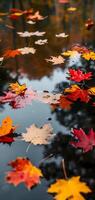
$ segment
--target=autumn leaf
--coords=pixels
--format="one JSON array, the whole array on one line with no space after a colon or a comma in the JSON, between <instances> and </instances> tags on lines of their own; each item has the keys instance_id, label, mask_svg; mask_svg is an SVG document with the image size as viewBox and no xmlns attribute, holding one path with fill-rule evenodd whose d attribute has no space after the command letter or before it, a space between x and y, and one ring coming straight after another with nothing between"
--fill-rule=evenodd
<instances>
[{"instance_id":1,"label":"autumn leaf","mask_svg":"<svg viewBox=\"0 0 95 200\"><path fill-rule=\"evenodd\" d=\"M95 95L95 87L92 87L88 89L88 93L91 95Z\"/></svg>"},{"instance_id":2,"label":"autumn leaf","mask_svg":"<svg viewBox=\"0 0 95 200\"><path fill-rule=\"evenodd\" d=\"M33 126L32 124L29 128L25 129L27 130L27 132L22 134L22 140L26 141L24 142L29 142L35 145L39 145L46 144L51 140L53 136L52 133L53 130L50 124L44 124L44 126L40 128L36 127L34 123Z\"/></svg>"},{"instance_id":3,"label":"autumn leaf","mask_svg":"<svg viewBox=\"0 0 95 200\"><path fill-rule=\"evenodd\" d=\"M37 20L44 20L46 18L48 18L46 17L48 16L44 17L41 15L40 15L39 11L36 11L35 13L28 16L27 19L36 21Z\"/></svg>"},{"instance_id":4,"label":"autumn leaf","mask_svg":"<svg viewBox=\"0 0 95 200\"><path fill-rule=\"evenodd\" d=\"M77 10L77 8L75 7L70 7L67 9L69 12L73 12Z\"/></svg>"},{"instance_id":5,"label":"autumn leaf","mask_svg":"<svg viewBox=\"0 0 95 200\"><path fill-rule=\"evenodd\" d=\"M26 90L24 94L22 95L17 95L15 98L10 101L10 105L13 109L17 109L24 108L27 104L31 104L32 100L36 99L36 93L34 91L30 90Z\"/></svg>"},{"instance_id":6,"label":"autumn leaf","mask_svg":"<svg viewBox=\"0 0 95 200\"><path fill-rule=\"evenodd\" d=\"M64 63L65 59L61 56L56 56L58 57L51 56L51 58L50 59L46 59L47 62L52 62L53 65L56 65Z\"/></svg>"},{"instance_id":7,"label":"autumn leaf","mask_svg":"<svg viewBox=\"0 0 95 200\"><path fill-rule=\"evenodd\" d=\"M44 35L46 33L44 32L35 31L37 32L30 32L26 31L24 32L17 32L17 34L21 37L27 37L36 36L40 36L40 37Z\"/></svg>"},{"instance_id":8,"label":"autumn leaf","mask_svg":"<svg viewBox=\"0 0 95 200\"><path fill-rule=\"evenodd\" d=\"M89 61L90 60L95 60L95 52L91 51L90 52L84 53L82 55L83 58Z\"/></svg>"},{"instance_id":9,"label":"autumn leaf","mask_svg":"<svg viewBox=\"0 0 95 200\"><path fill-rule=\"evenodd\" d=\"M69 110L71 108L72 102L68 100L65 96L61 95L59 101L59 105L62 109L66 109Z\"/></svg>"},{"instance_id":10,"label":"autumn leaf","mask_svg":"<svg viewBox=\"0 0 95 200\"><path fill-rule=\"evenodd\" d=\"M63 56L67 56L68 58L68 56L73 57L77 56L79 53L75 50L68 50L70 51L66 51L62 53Z\"/></svg>"},{"instance_id":11,"label":"autumn leaf","mask_svg":"<svg viewBox=\"0 0 95 200\"><path fill-rule=\"evenodd\" d=\"M84 152L88 152L88 151L92 150L95 145L95 133L93 129L90 130L88 134L87 134L82 130L84 129L78 129L80 130L76 129L72 129L74 130L72 132L76 140L77 141L74 141L70 142L70 144L77 148L79 148L83 149Z\"/></svg>"},{"instance_id":12,"label":"autumn leaf","mask_svg":"<svg viewBox=\"0 0 95 200\"><path fill-rule=\"evenodd\" d=\"M17 81L16 83L12 83L8 86L10 86L10 90L16 94L19 95L19 94L23 94L27 88L26 89L26 84L20 85Z\"/></svg>"},{"instance_id":13,"label":"autumn leaf","mask_svg":"<svg viewBox=\"0 0 95 200\"><path fill-rule=\"evenodd\" d=\"M41 40L42 39L35 41L35 44L39 45L43 45L48 43L48 40L47 39Z\"/></svg>"},{"instance_id":14,"label":"autumn leaf","mask_svg":"<svg viewBox=\"0 0 95 200\"><path fill-rule=\"evenodd\" d=\"M48 192L50 193L54 193L56 194L55 197L56 200L68 200L66 199L70 200L68 199L73 200L85 200L85 199L81 194L81 193L85 193L86 194L92 191L91 190L88 186L87 186L85 182L81 182L80 179L80 178L78 175L77 177L73 177L67 180L61 179L57 179L57 181L49 187Z\"/></svg>"},{"instance_id":15,"label":"autumn leaf","mask_svg":"<svg viewBox=\"0 0 95 200\"><path fill-rule=\"evenodd\" d=\"M59 33L61 34L56 34L56 37L59 38L64 37L62 38L66 38L70 35L66 35L65 33Z\"/></svg>"},{"instance_id":16,"label":"autumn leaf","mask_svg":"<svg viewBox=\"0 0 95 200\"><path fill-rule=\"evenodd\" d=\"M72 80L73 81L80 82L86 80L90 80L92 75L92 72L84 73L79 69L77 70L71 68L70 70L69 68L69 73L70 77L68 79Z\"/></svg>"},{"instance_id":17,"label":"autumn leaf","mask_svg":"<svg viewBox=\"0 0 95 200\"><path fill-rule=\"evenodd\" d=\"M14 169L13 170L9 172L7 172L6 179L6 181L10 184L14 184L12 185L17 186L21 183L24 183L27 188L30 189L34 186L40 183L40 177L43 177L41 170L33 165L30 161L29 159L21 157L19 157L15 160L10 162L9 165L10 166Z\"/></svg>"},{"instance_id":18,"label":"autumn leaf","mask_svg":"<svg viewBox=\"0 0 95 200\"><path fill-rule=\"evenodd\" d=\"M5 58L14 58L16 56L21 54L21 53L18 49L14 50L9 49L11 50L6 50L3 56Z\"/></svg>"},{"instance_id":19,"label":"autumn leaf","mask_svg":"<svg viewBox=\"0 0 95 200\"><path fill-rule=\"evenodd\" d=\"M4 92L4 96L0 96L0 103L8 103L12 101L16 98L17 95L9 91L8 92Z\"/></svg>"},{"instance_id":20,"label":"autumn leaf","mask_svg":"<svg viewBox=\"0 0 95 200\"><path fill-rule=\"evenodd\" d=\"M32 53L30 54L35 54L36 50L35 48L31 47L26 47L18 49L20 51L22 55L28 54Z\"/></svg>"},{"instance_id":21,"label":"autumn leaf","mask_svg":"<svg viewBox=\"0 0 95 200\"><path fill-rule=\"evenodd\" d=\"M90 97L87 90L86 89L82 89L77 85L71 85L71 87L64 90L66 91L63 92L68 93L70 94L66 95L67 98L73 101L77 101L78 99L83 102L88 103L90 99Z\"/></svg>"},{"instance_id":22,"label":"autumn leaf","mask_svg":"<svg viewBox=\"0 0 95 200\"><path fill-rule=\"evenodd\" d=\"M6 118L2 120L2 123L0 127L0 142L4 142L9 143L14 141L13 137L11 137L13 132L14 132L16 128L17 127L13 126L13 122L11 118L8 116Z\"/></svg>"}]
</instances>

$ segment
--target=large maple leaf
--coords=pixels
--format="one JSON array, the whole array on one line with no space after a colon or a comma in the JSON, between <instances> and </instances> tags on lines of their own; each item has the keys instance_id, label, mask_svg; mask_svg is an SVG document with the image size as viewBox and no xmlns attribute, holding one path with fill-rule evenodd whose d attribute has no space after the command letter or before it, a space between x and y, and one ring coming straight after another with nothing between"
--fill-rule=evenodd
<instances>
[{"instance_id":1,"label":"large maple leaf","mask_svg":"<svg viewBox=\"0 0 95 200\"><path fill-rule=\"evenodd\" d=\"M56 193L57 195L55 197L56 200L68 200L66 199L70 200L68 199L73 200L85 200L85 198L81 195L81 191L83 193L87 193L91 192L91 189L87 186L85 182L81 182L79 179L81 178L78 176L77 177L73 177L67 180L61 179L57 179L56 183L53 184L49 187L48 192L51 193Z\"/></svg>"},{"instance_id":2,"label":"large maple leaf","mask_svg":"<svg viewBox=\"0 0 95 200\"><path fill-rule=\"evenodd\" d=\"M67 98L73 101L77 101L79 98L80 101L88 103L90 99L90 97L88 93L88 90L84 89L82 89L77 85L71 85L71 87L66 89L65 90L66 93L70 93L67 95Z\"/></svg>"},{"instance_id":3,"label":"large maple leaf","mask_svg":"<svg viewBox=\"0 0 95 200\"><path fill-rule=\"evenodd\" d=\"M15 130L16 128L17 127L13 126L13 122L11 118L8 116L6 118L2 120L2 123L0 127L0 142L3 142L10 143L14 141L13 136L12 132L13 133Z\"/></svg>"},{"instance_id":4,"label":"large maple leaf","mask_svg":"<svg viewBox=\"0 0 95 200\"><path fill-rule=\"evenodd\" d=\"M19 157L15 160L10 162L9 164L13 169L13 170L7 173L6 180L7 182L14 185L15 186L19 185L20 183L24 183L27 188L29 189L38 184L39 182L40 184L40 177L42 177L43 176L40 169L35 167L30 161L29 159L21 157Z\"/></svg>"},{"instance_id":5,"label":"large maple leaf","mask_svg":"<svg viewBox=\"0 0 95 200\"><path fill-rule=\"evenodd\" d=\"M82 148L84 152L87 152L93 149L93 146L95 146L95 133L92 128L89 132L89 134L87 134L82 130L84 129L76 130L78 129L73 129L73 132L72 132L75 137L77 140L78 141L73 141L69 143L71 144L75 147L78 148Z\"/></svg>"},{"instance_id":6,"label":"large maple leaf","mask_svg":"<svg viewBox=\"0 0 95 200\"><path fill-rule=\"evenodd\" d=\"M27 129L27 133L23 133L22 136L22 140L26 141L24 142L29 142L35 145L39 145L46 144L50 141L53 136L52 131L53 133L53 130L50 124L46 124L41 128L36 127L34 123L33 125L32 125L28 128Z\"/></svg>"},{"instance_id":7,"label":"large maple leaf","mask_svg":"<svg viewBox=\"0 0 95 200\"><path fill-rule=\"evenodd\" d=\"M73 81L80 82L86 80L90 80L92 75L92 72L84 73L79 69L77 70L71 68L70 70L69 68L69 75L70 75L69 79Z\"/></svg>"},{"instance_id":8,"label":"large maple leaf","mask_svg":"<svg viewBox=\"0 0 95 200\"><path fill-rule=\"evenodd\" d=\"M18 82L14 83L11 83L10 86L10 90L16 94L18 95L21 94L25 93L25 91L27 88L26 89L26 84L22 84L21 86Z\"/></svg>"}]
</instances>

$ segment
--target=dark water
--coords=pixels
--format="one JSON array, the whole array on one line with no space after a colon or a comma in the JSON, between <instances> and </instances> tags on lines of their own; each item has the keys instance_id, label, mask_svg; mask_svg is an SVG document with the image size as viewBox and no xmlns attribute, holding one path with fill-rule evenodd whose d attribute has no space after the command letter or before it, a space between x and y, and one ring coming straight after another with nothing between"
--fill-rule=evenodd
<instances>
[{"instance_id":1,"label":"dark water","mask_svg":"<svg viewBox=\"0 0 95 200\"><path fill-rule=\"evenodd\" d=\"M70 111L66 111L59 109L53 112L48 104L41 103L37 101L33 101L32 105L28 105L24 108L15 110L8 105L0 105L0 123L6 116L10 115L14 122L14 124L18 124L19 126L16 133L23 133L33 122L39 127L50 121L47 118L51 118L50 124L51 123L54 131L57 135L51 145L43 146L31 146L28 152L26 154L27 143L19 141L14 142L11 146L0 143L0 200L22 200L42 200L42 199L46 200L53 199L53 197L47 193L47 189L50 183L51 183L57 178L64 177L61 165L61 159L64 158L68 177L74 176L81 176L81 180L86 181L91 188L95 191L95 150L92 151L86 154L82 154L82 152L72 148L68 143L69 137L63 137L61 133L69 133L71 128L76 127L80 127L88 130L90 128L95 128L95 110L88 106L77 104L75 108ZM0 68L0 94L8 88L9 83L17 81L20 83L26 83L27 87L31 86L33 90L38 90L42 91L44 90L61 92L67 83L66 76L66 72L69 66L75 65L79 66L83 65L85 66L88 64L75 59L74 62L70 60L64 64L53 67L50 63L46 63L45 58L49 58L51 56L57 56L64 50L68 50L72 45L77 44L84 45L95 50L95 26L90 31L86 30L84 25L86 20L89 18L95 19L95 0L88 0L72 1L72 3L66 5L60 4L56 1L53 3L48 2L44 3L40 1L31 3L31 1L25 0L2 0L0 3L0 8L1 12L8 12L10 8L18 8L24 10L32 7L36 10L40 10L41 14L48 17L47 19L38 22L34 25L28 25L23 17L18 20L11 21L8 17L4 16L2 21L0 23L0 52L1 56L6 49L15 49L24 47L29 45L30 39L26 38L22 38L17 35L16 31L46 31L44 38L48 38L48 44L44 46L35 45L34 42L40 38L32 37L31 42L31 47L35 47L37 49L36 54L32 55L32 54L21 56L5 61ZM5 183L4 180L5 172L10 169L7 165L8 162L15 159L19 156L28 157L37 167L43 158L52 153L55 155L52 159L45 161L40 165L45 177L42 181L41 184L29 191L22 184L17 187L14 187ZM55 34L62 32L69 34L69 38L56 38ZM66 9L70 6L77 7L77 11L69 13ZM86 199L94 200L95 196L93 195L87 195ZM16 28L12 30L5 25L11 25ZM89 63L92 67L95 63ZM94 85L94 81L90 84Z\"/></svg>"}]
</instances>

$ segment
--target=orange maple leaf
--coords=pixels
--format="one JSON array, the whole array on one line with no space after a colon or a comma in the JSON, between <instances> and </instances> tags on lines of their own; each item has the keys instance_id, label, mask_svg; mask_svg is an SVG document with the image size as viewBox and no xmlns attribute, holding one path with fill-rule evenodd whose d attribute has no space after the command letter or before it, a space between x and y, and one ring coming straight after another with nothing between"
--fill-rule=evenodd
<instances>
[{"instance_id":1,"label":"orange maple leaf","mask_svg":"<svg viewBox=\"0 0 95 200\"><path fill-rule=\"evenodd\" d=\"M41 171L40 169L35 167L27 158L19 157L15 160L10 162L9 164L13 169L13 171L8 172L6 177L6 181L11 184L13 184L15 186L19 185L20 183L24 183L28 189L29 189L38 184L39 182L40 184L40 177L42 177L43 176Z\"/></svg>"},{"instance_id":2,"label":"orange maple leaf","mask_svg":"<svg viewBox=\"0 0 95 200\"><path fill-rule=\"evenodd\" d=\"M65 96L62 95L59 100L59 106L63 109L68 109L68 111L71 107L72 102L68 100Z\"/></svg>"},{"instance_id":3,"label":"orange maple leaf","mask_svg":"<svg viewBox=\"0 0 95 200\"><path fill-rule=\"evenodd\" d=\"M21 85L17 82L15 83L11 83L10 86L10 90L18 95L21 94L23 94L27 88L26 89L26 84Z\"/></svg>"},{"instance_id":4,"label":"orange maple leaf","mask_svg":"<svg viewBox=\"0 0 95 200\"><path fill-rule=\"evenodd\" d=\"M0 127L0 137L7 135L13 132L16 128L16 127L12 125L13 123L12 119L8 116L6 118L2 120L2 123Z\"/></svg>"},{"instance_id":5,"label":"orange maple leaf","mask_svg":"<svg viewBox=\"0 0 95 200\"><path fill-rule=\"evenodd\" d=\"M14 50L8 49L10 50L6 50L3 56L3 57L7 59L8 58L14 58L16 56L21 54L21 53L18 49Z\"/></svg>"}]
</instances>

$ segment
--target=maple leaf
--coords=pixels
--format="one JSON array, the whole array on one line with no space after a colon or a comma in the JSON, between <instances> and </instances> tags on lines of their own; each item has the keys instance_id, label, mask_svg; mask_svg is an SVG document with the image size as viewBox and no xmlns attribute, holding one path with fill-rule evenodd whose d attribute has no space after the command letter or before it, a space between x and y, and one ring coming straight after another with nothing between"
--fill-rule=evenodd
<instances>
[{"instance_id":1,"label":"maple leaf","mask_svg":"<svg viewBox=\"0 0 95 200\"><path fill-rule=\"evenodd\" d=\"M73 177L67 180L61 179L57 179L57 181L48 188L48 192L51 193L56 193L57 195L55 197L56 200L68 200L66 199L70 200L68 199L77 200L85 200L85 199L81 194L81 192L86 194L87 193L91 192L91 189L87 186L85 182L81 182L79 179L81 178L78 176L77 177Z\"/></svg>"},{"instance_id":2,"label":"maple leaf","mask_svg":"<svg viewBox=\"0 0 95 200\"><path fill-rule=\"evenodd\" d=\"M31 47L26 47L18 49L21 53L23 55L31 53L31 54L35 54L36 50L35 48Z\"/></svg>"},{"instance_id":3,"label":"maple leaf","mask_svg":"<svg viewBox=\"0 0 95 200\"><path fill-rule=\"evenodd\" d=\"M6 50L3 56L5 58L14 58L16 56L21 54L21 53L18 49L14 50L9 49L11 50Z\"/></svg>"},{"instance_id":4,"label":"maple leaf","mask_svg":"<svg viewBox=\"0 0 95 200\"><path fill-rule=\"evenodd\" d=\"M65 59L61 56L56 56L58 57L51 56L51 58L50 59L46 59L47 62L52 62L53 65L56 65L64 63Z\"/></svg>"},{"instance_id":5,"label":"maple leaf","mask_svg":"<svg viewBox=\"0 0 95 200\"><path fill-rule=\"evenodd\" d=\"M10 86L10 90L16 94L19 95L19 94L23 94L27 88L26 89L26 84L21 85L17 82L15 83L11 83Z\"/></svg>"},{"instance_id":6,"label":"maple leaf","mask_svg":"<svg viewBox=\"0 0 95 200\"><path fill-rule=\"evenodd\" d=\"M72 50L64 52L61 54L64 56L70 56L72 58L78 56L76 55L81 55L75 50Z\"/></svg>"},{"instance_id":7,"label":"maple leaf","mask_svg":"<svg viewBox=\"0 0 95 200\"><path fill-rule=\"evenodd\" d=\"M88 93L91 95L95 95L95 87L92 87L88 89Z\"/></svg>"},{"instance_id":8,"label":"maple leaf","mask_svg":"<svg viewBox=\"0 0 95 200\"><path fill-rule=\"evenodd\" d=\"M10 92L4 92L5 95L0 97L0 103L6 103L10 102L15 99L15 98L17 95L9 91Z\"/></svg>"},{"instance_id":9,"label":"maple leaf","mask_svg":"<svg viewBox=\"0 0 95 200\"><path fill-rule=\"evenodd\" d=\"M39 11L36 11L32 16L32 14L27 17L27 19L32 20L44 20L46 18L48 18L46 17L48 16L44 17L41 15L40 15Z\"/></svg>"},{"instance_id":10,"label":"maple leaf","mask_svg":"<svg viewBox=\"0 0 95 200\"><path fill-rule=\"evenodd\" d=\"M69 79L73 81L80 82L84 80L90 80L92 75L92 72L84 73L79 69L77 70L73 69L69 69L69 75L70 75Z\"/></svg>"},{"instance_id":11,"label":"maple leaf","mask_svg":"<svg viewBox=\"0 0 95 200\"><path fill-rule=\"evenodd\" d=\"M29 128L25 129L27 130L27 133L23 133L22 136L22 140L26 141L24 142L29 142L35 145L38 145L47 144L53 136L52 133L53 130L50 124L46 124L41 128L36 127L34 123L33 126L32 124Z\"/></svg>"},{"instance_id":12,"label":"maple leaf","mask_svg":"<svg viewBox=\"0 0 95 200\"><path fill-rule=\"evenodd\" d=\"M14 98L14 99L10 101L10 105L13 109L24 108L26 105L31 103L33 99L37 98L36 97L36 93L35 92L30 90L31 91L27 90L26 90L24 94L25 95L19 95L15 97L17 98Z\"/></svg>"},{"instance_id":13,"label":"maple leaf","mask_svg":"<svg viewBox=\"0 0 95 200\"><path fill-rule=\"evenodd\" d=\"M9 183L14 185L15 186L19 185L20 183L24 183L27 188L30 189L34 186L40 183L40 177L42 177L43 176L41 170L33 165L30 161L29 159L21 157L19 157L15 160L10 162L9 164L13 169L12 171L8 172L7 171L6 181Z\"/></svg>"},{"instance_id":14,"label":"maple leaf","mask_svg":"<svg viewBox=\"0 0 95 200\"><path fill-rule=\"evenodd\" d=\"M88 48L84 47L86 46L80 46L78 43L76 46L75 44L72 48L73 51L76 51L81 54L86 53L90 52L89 51Z\"/></svg>"},{"instance_id":15,"label":"maple leaf","mask_svg":"<svg viewBox=\"0 0 95 200\"><path fill-rule=\"evenodd\" d=\"M35 44L42 45L49 43L47 42L48 40L47 39L41 40L42 39L35 41Z\"/></svg>"},{"instance_id":16,"label":"maple leaf","mask_svg":"<svg viewBox=\"0 0 95 200\"><path fill-rule=\"evenodd\" d=\"M83 129L77 130L79 129L73 129L72 134L73 132L73 134L77 140L78 141L74 141L70 142L70 144L77 148L82 148L84 152L87 152L93 149L93 146L95 146L95 133L92 128L87 135L86 133L85 135L85 131L84 133Z\"/></svg>"},{"instance_id":17,"label":"maple leaf","mask_svg":"<svg viewBox=\"0 0 95 200\"><path fill-rule=\"evenodd\" d=\"M56 34L56 37L60 38L61 37L66 38L70 35L66 35L65 33L59 33L61 34Z\"/></svg>"},{"instance_id":18,"label":"maple leaf","mask_svg":"<svg viewBox=\"0 0 95 200\"><path fill-rule=\"evenodd\" d=\"M11 137L13 132L14 132L16 128L17 127L13 126L13 122L11 118L8 116L6 118L2 120L2 123L0 127L0 142L3 142L10 143L14 141L13 137Z\"/></svg>"},{"instance_id":19,"label":"maple leaf","mask_svg":"<svg viewBox=\"0 0 95 200\"><path fill-rule=\"evenodd\" d=\"M90 60L95 60L95 52L89 51L91 52L83 53L82 56L83 58L89 61Z\"/></svg>"},{"instance_id":20,"label":"maple leaf","mask_svg":"<svg viewBox=\"0 0 95 200\"><path fill-rule=\"evenodd\" d=\"M26 31L24 32L17 32L18 35L20 35L20 37L25 37L38 36L42 36L46 33L44 32L35 31L37 32L30 32Z\"/></svg>"},{"instance_id":21,"label":"maple leaf","mask_svg":"<svg viewBox=\"0 0 95 200\"><path fill-rule=\"evenodd\" d=\"M90 97L87 90L83 89L82 90L79 86L75 85L71 85L71 87L66 89L65 90L66 93L71 93L66 96L66 97L71 100L74 101L78 101L76 100L80 99L80 101L88 103L90 99Z\"/></svg>"},{"instance_id":22,"label":"maple leaf","mask_svg":"<svg viewBox=\"0 0 95 200\"><path fill-rule=\"evenodd\" d=\"M68 100L65 96L61 95L63 96L60 96L59 102L59 106L63 109L70 109L72 104L72 102Z\"/></svg>"},{"instance_id":23,"label":"maple leaf","mask_svg":"<svg viewBox=\"0 0 95 200\"><path fill-rule=\"evenodd\" d=\"M23 13L17 12L15 13L13 13L9 15L10 19L15 20L19 19L19 17L23 15Z\"/></svg>"}]
</instances>

